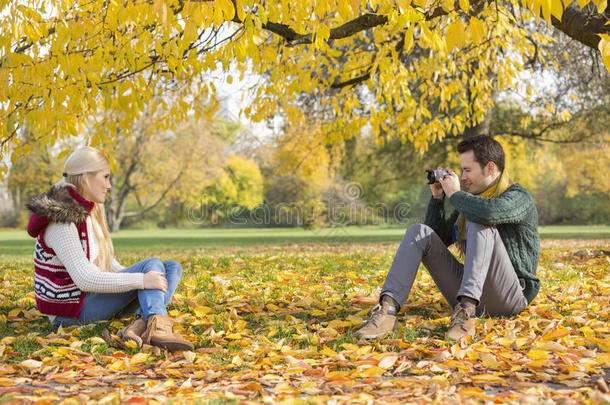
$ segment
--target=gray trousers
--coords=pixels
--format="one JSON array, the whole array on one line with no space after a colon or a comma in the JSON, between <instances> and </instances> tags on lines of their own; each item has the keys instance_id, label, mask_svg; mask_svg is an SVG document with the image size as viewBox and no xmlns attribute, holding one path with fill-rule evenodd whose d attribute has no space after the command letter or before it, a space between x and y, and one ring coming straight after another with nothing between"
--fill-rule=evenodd
<instances>
[{"instance_id":1,"label":"gray trousers","mask_svg":"<svg viewBox=\"0 0 610 405\"><path fill-rule=\"evenodd\" d=\"M484 313L496 316L511 316L521 313L528 303L523 293L523 286L516 274L497 229L472 222L467 222L467 243L464 264L460 263L447 248L439 237L428 225L416 224L409 227L404 235L382 289L381 295L389 295L402 306L407 299L417 274L420 263L423 263L446 300L452 308L456 306L461 295L478 300L477 315Z\"/></svg>"}]
</instances>

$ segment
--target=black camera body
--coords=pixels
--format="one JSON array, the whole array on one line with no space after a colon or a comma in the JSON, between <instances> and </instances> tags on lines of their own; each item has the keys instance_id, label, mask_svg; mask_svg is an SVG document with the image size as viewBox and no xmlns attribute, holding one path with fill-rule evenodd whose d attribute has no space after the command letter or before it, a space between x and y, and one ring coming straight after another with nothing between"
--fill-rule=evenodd
<instances>
[{"instance_id":1,"label":"black camera body","mask_svg":"<svg viewBox=\"0 0 610 405\"><path fill-rule=\"evenodd\" d=\"M450 174L450 171L445 169L437 169L435 170L426 170L427 174L428 185L429 184L433 184L437 182L445 176Z\"/></svg>"}]
</instances>

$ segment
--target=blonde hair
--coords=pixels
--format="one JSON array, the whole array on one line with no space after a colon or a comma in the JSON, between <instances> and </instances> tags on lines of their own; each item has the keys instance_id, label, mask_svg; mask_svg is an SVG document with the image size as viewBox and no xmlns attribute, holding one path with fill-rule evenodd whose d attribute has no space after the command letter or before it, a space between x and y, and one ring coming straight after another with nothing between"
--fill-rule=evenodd
<instances>
[{"instance_id":1,"label":"blonde hair","mask_svg":"<svg viewBox=\"0 0 610 405\"><path fill-rule=\"evenodd\" d=\"M56 184L73 187L82 196L86 187L88 187L86 173L93 173L110 168L110 162L107 157L98 150L92 147L82 147L75 150L67 159L64 165L64 171L63 178ZM94 235L98 243L99 249L99 253L94 263L103 271L110 271L111 267L111 259L113 255L113 245L110 237L105 215L104 204L96 203L90 215L92 220Z\"/></svg>"}]
</instances>

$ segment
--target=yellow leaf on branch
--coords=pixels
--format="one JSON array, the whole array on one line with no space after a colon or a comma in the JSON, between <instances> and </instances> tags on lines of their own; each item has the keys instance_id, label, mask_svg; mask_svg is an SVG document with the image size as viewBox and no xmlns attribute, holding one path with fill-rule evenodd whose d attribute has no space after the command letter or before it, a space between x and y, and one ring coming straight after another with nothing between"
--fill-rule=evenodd
<instances>
[{"instance_id":1,"label":"yellow leaf on branch","mask_svg":"<svg viewBox=\"0 0 610 405\"><path fill-rule=\"evenodd\" d=\"M445 39L447 47L447 51L451 51L454 47L461 48L464 46L466 40L465 29L465 24L459 19L452 22L447 29L447 34Z\"/></svg>"},{"instance_id":2,"label":"yellow leaf on branch","mask_svg":"<svg viewBox=\"0 0 610 405\"><path fill-rule=\"evenodd\" d=\"M601 39L598 45L598 48L601 54L602 60L608 71L610 74L610 35L606 34L602 34L604 35L600 35Z\"/></svg>"},{"instance_id":3,"label":"yellow leaf on branch","mask_svg":"<svg viewBox=\"0 0 610 405\"><path fill-rule=\"evenodd\" d=\"M482 43L485 37L485 27L483 22L475 17L470 18L470 28L471 38L474 44L478 45Z\"/></svg>"},{"instance_id":4,"label":"yellow leaf on branch","mask_svg":"<svg viewBox=\"0 0 610 405\"><path fill-rule=\"evenodd\" d=\"M595 5L597 6L597 10L599 14L603 14L607 8L608 6L608 0L592 0Z\"/></svg>"},{"instance_id":5,"label":"yellow leaf on branch","mask_svg":"<svg viewBox=\"0 0 610 405\"><path fill-rule=\"evenodd\" d=\"M560 21L562 20L564 9L564 5L562 0L551 0L551 15L555 17Z\"/></svg>"}]
</instances>

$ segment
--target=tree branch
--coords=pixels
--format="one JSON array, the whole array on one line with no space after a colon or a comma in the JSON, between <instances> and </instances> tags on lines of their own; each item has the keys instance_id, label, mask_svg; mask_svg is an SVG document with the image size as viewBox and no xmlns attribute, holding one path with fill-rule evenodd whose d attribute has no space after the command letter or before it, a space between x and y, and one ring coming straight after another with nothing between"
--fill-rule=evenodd
<instances>
[{"instance_id":1,"label":"tree branch","mask_svg":"<svg viewBox=\"0 0 610 405\"><path fill-rule=\"evenodd\" d=\"M174 186L183 174L182 169L178 174L163 192L161 195L154 203L143 209L135 212L130 212L124 213L123 218L137 216L141 215L151 210L164 200L165 197L168 193Z\"/></svg>"},{"instance_id":2,"label":"tree branch","mask_svg":"<svg viewBox=\"0 0 610 405\"><path fill-rule=\"evenodd\" d=\"M341 82L338 81L338 77L330 86L331 88L336 89L345 87L360 83L365 81L369 79L371 75L370 71L367 71L366 73L360 76Z\"/></svg>"},{"instance_id":3,"label":"tree branch","mask_svg":"<svg viewBox=\"0 0 610 405\"><path fill-rule=\"evenodd\" d=\"M495 132L490 132L490 137L508 135L512 136L516 136L524 138L531 139L538 141L545 142L561 144L581 143L596 143L585 140L587 138L567 139L561 139L545 138L541 137L541 134L521 132L515 131L499 131Z\"/></svg>"},{"instance_id":4,"label":"tree branch","mask_svg":"<svg viewBox=\"0 0 610 405\"><path fill-rule=\"evenodd\" d=\"M597 14L595 6L590 5L581 10L574 4L565 8L561 22L552 16L552 25L572 38L589 47L597 50L597 46L600 40L600 34L610 33L610 25L605 25L610 19L610 7L602 14ZM368 13L359 16L338 27L331 29L328 40L339 39L349 37L359 32L383 25L388 22L388 17L380 14ZM288 46L292 46L304 44L312 44L315 38L313 33L299 34L287 25L272 22L268 22L262 26L266 30L285 38ZM439 7L425 13L425 20L431 20L449 13L444 8ZM491 0L479 0L471 3L475 10L485 3L491 2ZM242 21L235 17L233 21L241 24Z\"/></svg>"},{"instance_id":5,"label":"tree branch","mask_svg":"<svg viewBox=\"0 0 610 405\"><path fill-rule=\"evenodd\" d=\"M581 136L572 138L564 139L542 137L548 132L556 128L560 128L569 122L559 122L553 121L543 126L537 131L522 132L514 130L497 130L490 134L490 136L500 135L498 136L507 135L516 136L529 139L533 139L538 141L561 144L582 143L593 143L586 141L587 137L581 134ZM578 116L574 116L570 122L576 121L577 117Z\"/></svg>"},{"instance_id":6,"label":"tree branch","mask_svg":"<svg viewBox=\"0 0 610 405\"><path fill-rule=\"evenodd\" d=\"M606 8L604 14L597 13L597 9L592 3L580 10L576 4L572 4L564 9L561 22L553 16L551 20L553 26L575 40L593 49L598 50L598 44L601 39L600 35L610 33L610 24L606 25L610 18L610 8Z\"/></svg>"},{"instance_id":7,"label":"tree branch","mask_svg":"<svg viewBox=\"0 0 610 405\"><path fill-rule=\"evenodd\" d=\"M328 40L332 40L346 38L362 31L364 31L374 27L386 24L388 20L387 16L370 13L356 17L354 20L349 21L338 27L331 29ZM302 44L311 44L315 40L314 35L310 33L310 34L299 35L295 38L289 41L288 46L294 46Z\"/></svg>"}]
</instances>

